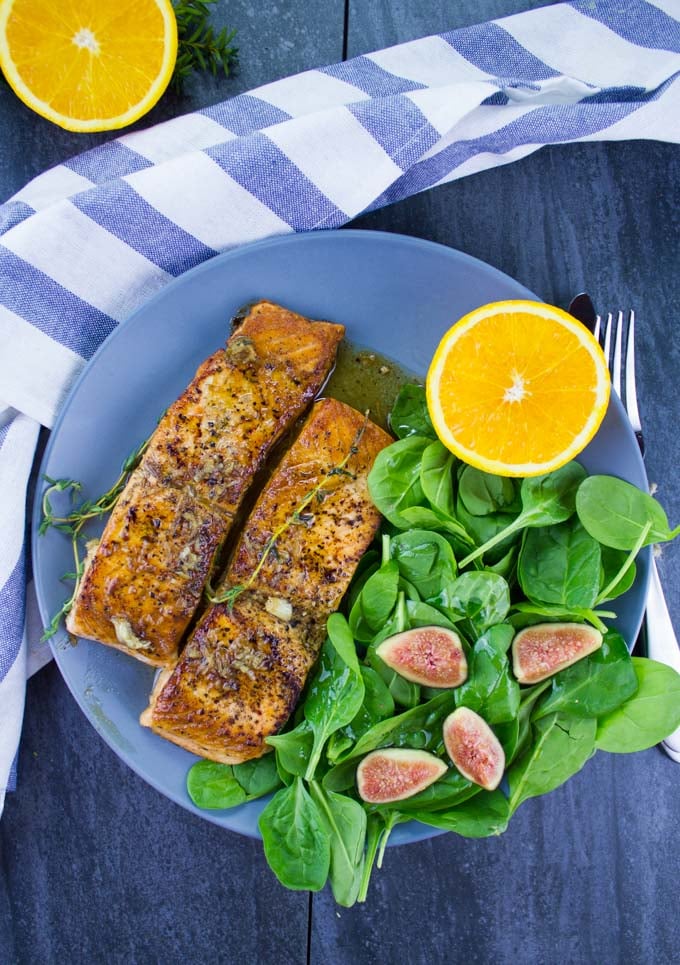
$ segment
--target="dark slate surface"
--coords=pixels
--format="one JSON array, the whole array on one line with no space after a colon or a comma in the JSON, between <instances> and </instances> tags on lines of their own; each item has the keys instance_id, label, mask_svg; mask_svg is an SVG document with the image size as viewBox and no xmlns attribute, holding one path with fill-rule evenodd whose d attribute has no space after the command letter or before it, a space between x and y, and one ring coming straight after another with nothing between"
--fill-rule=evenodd
<instances>
[{"instance_id":1,"label":"dark slate surface","mask_svg":"<svg viewBox=\"0 0 680 965\"><path fill-rule=\"evenodd\" d=\"M678 959L680 772L658 749L623 757L598 754L574 780L548 797L523 804L503 838L471 843L450 835L387 852L384 868L375 875L367 906L338 910L327 892L314 897L308 948L308 897L279 888L268 871L258 844L222 831L169 803L123 766L83 718L52 665L30 681L18 793L9 796L0 828L0 963L191 962L437 963L670 963ZM677 483L680 357L678 245L680 241L680 152L669 144L638 143L552 147L510 166L479 174L358 220L357 226L414 234L457 247L508 272L549 301L565 306L574 292L588 287L601 310L635 307L639 316L640 395L649 443L648 470L673 521L680 521L680 488ZM168 117L315 64L340 60L343 43L343 3L279 1L266 9L242 0L218 5L221 20L239 27L242 71L232 82L196 81L185 100L166 99L144 123ZM539 5L521 0L470 0L464 3L349 0L348 55ZM0 87L0 196L8 196L37 172L107 136L86 138L61 132L32 115ZM660 565L676 627L680 625L680 546L666 547Z\"/></svg>"},{"instance_id":2,"label":"dark slate surface","mask_svg":"<svg viewBox=\"0 0 680 965\"><path fill-rule=\"evenodd\" d=\"M226 832L185 812L153 790L117 759L85 720L52 663L31 680L21 753L19 791L8 797L0 829L3 872L0 887L0 962L35 963L114 963L124 965L243 962L261 961L297 965L306 959L308 896L287 891L268 873L259 842Z\"/></svg>"}]
</instances>

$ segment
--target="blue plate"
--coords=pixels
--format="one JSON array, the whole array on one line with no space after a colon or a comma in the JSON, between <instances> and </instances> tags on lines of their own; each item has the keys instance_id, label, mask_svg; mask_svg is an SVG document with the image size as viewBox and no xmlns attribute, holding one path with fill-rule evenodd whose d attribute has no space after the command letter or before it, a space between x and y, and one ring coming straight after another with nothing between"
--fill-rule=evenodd
<instances>
[{"instance_id":1,"label":"blue plate","mask_svg":"<svg viewBox=\"0 0 680 965\"><path fill-rule=\"evenodd\" d=\"M45 475L81 479L85 494L103 493L117 476L122 461L155 426L159 413L183 391L201 361L225 341L231 316L247 302L265 297L313 318L322 318L345 323L348 339L386 354L412 371L425 373L434 350L444 331L463 314L489 301L537 297L508 276L465 254L428 241L378 232L347 230L276 238L220 255L175 280L113 332L81 374L52 432L41 469ZM263 802L254 802L229 811L198 811L184 789L187 770L196 758L137 724L147 703L155 671L120 652L82 639L74 648L62 632L52 645L63 678L88 719L119 757L163 794L202 817L239 833L259 838L257 821ZM581 458L588 471L616 474L645 489L647 480L636 442L618 399L613 399L600 431ZM37 538L40 511L39 492L33 512L33 558L39 605L45 624L60 607L68 590L59 577L73 566L68 538L54 531ZM650 557L643 553L634 587L616 604L620 629L632 646L641 622ZM432 836L438 831L412 822L396 828L391 841L396 844Z\"/></svg>"}]
</instances>

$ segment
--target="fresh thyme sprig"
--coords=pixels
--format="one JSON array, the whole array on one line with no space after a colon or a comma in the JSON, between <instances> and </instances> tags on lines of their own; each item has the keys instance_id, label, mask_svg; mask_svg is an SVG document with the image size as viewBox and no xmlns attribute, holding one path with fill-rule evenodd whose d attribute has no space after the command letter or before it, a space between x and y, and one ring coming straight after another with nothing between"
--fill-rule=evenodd
<instances>
[{"instance_id":1,"label":"fresh thyme sprig","mask_svg":"<svg viewBox=\"0 0 680 965\"><path fill-rule=\"evenodd\" d=\"M115 506L132 472L138 465L149 443L148 438L128 456L122 465L120 474L112 486L96 500L85 500L64 516L55 515L51 502L51 494L69 492L73 503L82 489L82 483L72 479L54 479L47 476L43 477L49 484L42 498L42 519L38 530L41 536L51 528L70 535L75 566L73 572L65 573L61 580L74 580L74 588L72 593L52 619L41 637L41 642L50 639L58 630L61 620L66 617L72 608L84 570L84 560L81 560L78 542L83 538L81 530L89 520L108 514Z\"/></svg>"},{"instance_id":2,"label":"fresh thyme sprig","mask_svg":"<svg viewBox=\"0 0 680 965\"><path fill-rule=\"evenodd\" d=\"M170 87L175 93L182 94L185 81L190 74L198 70L209 71L215 76L220 69L228 78L238 61L238 48L231 44L237 31L224 28L217 33L210 24L211 6L218 0L176 0L174 7L178 30L178 53Z\"/></svg>"},{"instance_id":3,"label":"fresh thyme sprig","mask_svg":"<svg viewBox=\"0 0 680 965\"><path fill-rule=\"evenodd\" d=\"M216 593L208 583L204 592L207 600L213 604L227 603L230 610L236 599L253 585L270 554L276 554L278 539L294 524L307 525L313 521L313 514L304 512L313 502L322 503L330 490L324 484L330 478L337 476L357 477L345 467L352 457L358 453L361 440L366 430L369 414L367 410L363 422L356 434L348 451L340 463L325 472L320 482L305 494L293 511L271 535L265 544L256 566L244 583L235 585L220 593Z\"/></svg>"}]
</instances>

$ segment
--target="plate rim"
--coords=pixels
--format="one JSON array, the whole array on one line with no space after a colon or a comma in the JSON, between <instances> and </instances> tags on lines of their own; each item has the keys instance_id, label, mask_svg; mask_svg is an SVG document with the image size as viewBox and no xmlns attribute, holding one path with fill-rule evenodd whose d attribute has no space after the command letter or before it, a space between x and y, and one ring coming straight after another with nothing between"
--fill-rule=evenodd
<instances>
[{"instance_id":1,"label":"plate rim","mask_svg":"<svg viewBox=\"0 0 680 965\"><path fill-rule=\"evenodd\" d=\"M374 229L343 228L276 235L221 252L174 278L125 317L102 342L84 365L69 389L52 428L39 467L31 514L31 568L40 617L45 627L50 619L43 598L42 579L38 564L40 554L38 529L41 515L42 489L39 485L58 439L60 429L77 397L81 385L113 340L125 333L138 317L172 294L173 290L185 284L188 276L195 278L202 274L220 270L222 266L257 249L285 247L291 244L303 245L320 241L334 243L342 241L358 243L373 241L379 244L398 245L436 251L461 262L473 265L523 290L531 300L543 302L541 298L512 276L479 258L443 243L401 233ZM258 840L262 838L257 828L241 830L226 827L220 818L226 809L215 811L198 809L189 798L183 799L179 793L164 787L127 753L89 711L86 701L77 691L62 668L61 654L63 649L54 638L48 642L61 677L87 721L121 761L156 791L187 811L224 829ZM406 841L390 839L387 846L395 846L439 836L447 832L409 820L403 827L410 826L423 831ZM645 560L645 570L642 590L646 599L650 576L651 547L644 547L640 554ZM634 435L621 401L613 392L610 403L616 408L633 440ZM636 446L630 451L647 482L646 468ZM637 621L631 651L640 631L644 615L644 606Z\"/></svg>"}]
</instances>

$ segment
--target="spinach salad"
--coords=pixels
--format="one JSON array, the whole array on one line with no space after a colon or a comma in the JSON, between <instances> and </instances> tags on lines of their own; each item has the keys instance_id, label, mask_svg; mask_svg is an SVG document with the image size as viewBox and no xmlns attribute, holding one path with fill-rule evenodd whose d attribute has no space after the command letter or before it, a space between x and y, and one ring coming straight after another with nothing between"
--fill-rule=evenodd
<instances>
[{"instance_id":1,"label":"spinach salad","mask_svg":"<svg viewBox=\"0 0 680 965\"><path fill-rule=\"evenodd\" d=\"M274 793L258 819L267 861L279 880L290 889L318 891L329 881L336 901L344 907L365 900L373 865L380 866L391 829L410 819L470 838L499 835L522 802L557 788L577 772L596 751L633 752L655 745L680 725L680 675L665 665L630 655L622 637L607 625L615 616L615 601L635 580L635 557L643 546L676 537L662 508L652 497L615 477L589 476L575 460L547 475L517 480L490 475L460 462L438 439L430 422L423 387L407 384L398 395L389 420L397 440L378 455L368 480L371 498L385 519L374 545L362 558L341 610L328 618L327 641L286 731L267 739L274 752L234 767L201 760L190 769L186 787L199 808L225 809ZM419 626L454 629L463 643L469 671L466 681L454 689L433 689L411 682L384 663L376 651L382 640ZM603 633L602 647L534 686L519 686L508 653L515 633L531 625L564 622L588 624ZM382 747L427 750L447 763L447 772L423 791L390 804L367 804L357 795L356 770L365 755ZM505 774L500 788L488 792L464 777L447 757L442 734L443 721L459 706L475 711L491 727L505 754Z\"/></svg>"}]
</instances>

